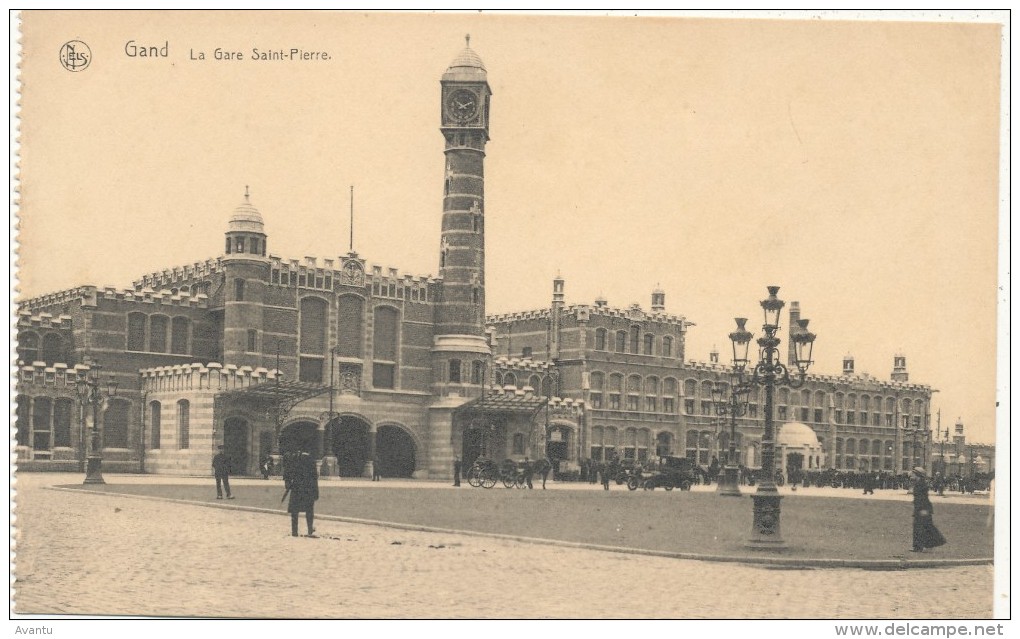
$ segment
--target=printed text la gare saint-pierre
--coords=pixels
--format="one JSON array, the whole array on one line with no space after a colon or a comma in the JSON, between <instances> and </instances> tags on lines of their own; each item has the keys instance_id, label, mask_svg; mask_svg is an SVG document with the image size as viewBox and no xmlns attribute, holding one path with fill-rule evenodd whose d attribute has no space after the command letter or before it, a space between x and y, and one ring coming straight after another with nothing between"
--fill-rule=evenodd
<instances>
[{"instance_id":1,"label":"printed text la gare saint-pierre","mask_svg":"<svg viewBox=\"0 0 1020 639\"><path fill-rule=\"evenodd\" d=\"M246 60L255 61L324 61L332 59L328 51L306 49L298 47L252 47L246 50L237 48L216 47L211 49L188 48L188 59L192 61L230 61L237 62ZM125 42L124 51L126 56L132 58L170 58L172 48L168 40L158 43L143 43L133 40Z\"/></svg>"}]
</instances>

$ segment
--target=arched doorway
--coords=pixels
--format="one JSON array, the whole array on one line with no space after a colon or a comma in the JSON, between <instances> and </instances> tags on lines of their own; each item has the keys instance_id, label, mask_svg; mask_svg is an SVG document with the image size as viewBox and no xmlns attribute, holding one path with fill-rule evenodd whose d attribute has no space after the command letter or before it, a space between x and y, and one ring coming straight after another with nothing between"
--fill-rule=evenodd
<instances>
[{"instance_id":1,"label":"arched doorway","mask_svg":"<svg viewBox=\"0 0 1020 639\"><path fill-rule=\"evenodd\" d=\"M400 427L389 425L378 426L376 438L376 449L380 475L384 477L396 477L407 478L412 477L416 465L415 446L412 437Z\"/></svg>"},{"instance_id":2,"label":"arched doorway","mask_svg":"<svg viewBox=\"0 0 1020 639\"><path fill-rule=\"evenodd\" d=\"M318 442L317 435L318 426L315 422L307 421L299 421L286 425L280 435L280 453L284 455L291 453L302 451L308 452L317 457Z\"/></svg>"},{"instance_id":3,"label":"arched doorway","mask_svg":"<svg viewBox=\"0 0 1020 639\"><path fill-rule=\"evenodd\" d=\"M332 436L331 449L336 457L338 462L340 477L362 477L369 453L369 442L370 424L364 420L354 416L345 415L332 422Z\"/></svg>"},{"instance_id":4,"label":"arched doorway","mask_svg":"<svg viewBox=\"0 0 1020 639\"><path fill-rule=\"evenodd\" d=\"M482 456L484 445L483 431L479 428L469 428L463 432L462 459L463 468L470 468L477 458Z\"/></svg>"},{"instance_id":5,"label":"arched doorway","mask_svg":"<svg viewBox=\"0 0 1020 639\"><path fill-rule=\"evenodd\" d=\"M224 421L224 452L229 460L231 473L237 475L249 475L249 425L245 419L238 417L231 417Z\"/></svg>"}]
</instances>

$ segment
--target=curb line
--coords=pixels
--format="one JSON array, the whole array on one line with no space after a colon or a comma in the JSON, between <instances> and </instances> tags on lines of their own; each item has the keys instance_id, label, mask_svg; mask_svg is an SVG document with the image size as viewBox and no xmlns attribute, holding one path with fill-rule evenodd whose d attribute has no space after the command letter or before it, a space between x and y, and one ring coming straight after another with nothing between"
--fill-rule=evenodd
<instances>
[{"instance_id":1,"label":"curb line","mask_svg":"<svg viewBox=\"0 0 1020 639\"><path fill-rule=\"evenodd\" d=\"M915 560L899 559L857 560L852 559L775 557L747 555L743 556L715 555L612 546L598 544L466 530L321 514L316 513L316 519L389 528L407 531L452 534L561 547L636 555L722 563L736 563L767 566L813 568L857 568L867 570L899 570L919 568L937 568L984 565L994 564L993 558ZM81 494L124 497L129 498L273 515L287 515L287 511L235 504L219 503L124 493L52 486L44 486L43 489Z\"/></svg>"}]
</instances>

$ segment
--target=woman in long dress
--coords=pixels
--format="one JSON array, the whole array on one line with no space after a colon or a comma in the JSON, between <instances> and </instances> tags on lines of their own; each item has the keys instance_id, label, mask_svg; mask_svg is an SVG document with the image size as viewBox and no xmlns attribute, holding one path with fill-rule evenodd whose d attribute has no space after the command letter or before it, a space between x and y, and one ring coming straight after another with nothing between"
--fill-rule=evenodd
<instances>
[{"instance_id":1,"label":"woman in long dress","mask_svg":"<svg viewBox=\"0 0 1020 639\"><path fill-rule=\"evenodd\" d=\"M921 466L913 468L914 479L913 496L913 543L912 552L922 552L926 548L934 548L945 544L946 540L933 523L933 508L928 495L928 484L926 472Z\"/></svg>"}]
</instances>

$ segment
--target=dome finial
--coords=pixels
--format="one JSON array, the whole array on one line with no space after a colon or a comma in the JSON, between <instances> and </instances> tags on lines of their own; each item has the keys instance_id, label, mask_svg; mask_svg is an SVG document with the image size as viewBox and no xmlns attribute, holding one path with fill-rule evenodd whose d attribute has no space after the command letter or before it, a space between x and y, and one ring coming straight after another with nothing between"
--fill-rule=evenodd
<instances>
[{"instance_id":1,"label":"dome finial","mask_svg":"<svg viewBox=\"0 0 1020 639\"><path fill-rule=\"evenodd\" d=\"M466 46L469 47L470 47L470 38L471 38L470 34L466 34L465 36Z\"/></svg>"},{"instance_id":2,"label":"dome finial","mask_svg":"<svg viewBox=\"0 0 1020 639\"><path fill-rule=\"evenodd\" d=\"M249 198L249 187L247 184L245 187L245 192L244 196L245 200L246 203L250 203Z\"/></svg>"}]
</instances>

